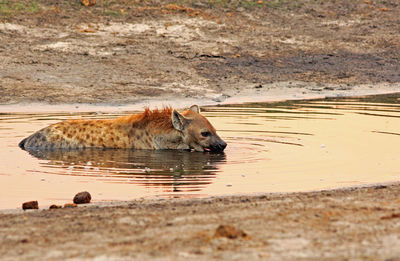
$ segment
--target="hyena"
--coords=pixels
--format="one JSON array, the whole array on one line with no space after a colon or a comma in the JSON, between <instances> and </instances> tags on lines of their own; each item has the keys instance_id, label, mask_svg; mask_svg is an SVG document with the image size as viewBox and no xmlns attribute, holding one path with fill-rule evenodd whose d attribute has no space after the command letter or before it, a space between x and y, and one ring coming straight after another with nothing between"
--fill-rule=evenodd
<instances>
[{"instance_id":1,"label":"hyena","mask_svg":"<svg viewBox=\"0 0 400 261\"><path fill-rule=\"evenodd\" d=\"M150 110L147 108L142 114L134 114L110 120L70 120L57 123L44 128L26 138L19 143L20 147L27 150L70 149L97 148L117 148L140 149L151 149L155 150L168 149L177 149L201 151L223 151L227 145L217 134L215 129L205 117L200 114L200 109L197 105L193 105L187 110L181 113L171 108L165 108L162 110Z\"/></svg>"}]
</instances>

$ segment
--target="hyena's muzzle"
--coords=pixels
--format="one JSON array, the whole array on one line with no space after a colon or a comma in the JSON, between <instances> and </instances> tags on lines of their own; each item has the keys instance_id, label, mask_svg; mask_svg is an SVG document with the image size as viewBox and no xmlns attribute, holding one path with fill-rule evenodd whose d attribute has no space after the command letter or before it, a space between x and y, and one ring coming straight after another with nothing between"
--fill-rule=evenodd
<instances>
[{"instance_id":1,"label":"hyena's muzzle","mask_svg":"<svg viewBox=\"0 0 400 261\"><path fill-rule=\"evenodd\" d=\"M211 140L210 145L208 148L205 148L206 151L215 152L221 152L226 148L227 144L226 142L222 140L219 136L215 135L216 136L213 136Z\"/></svg>"}]
</instances>

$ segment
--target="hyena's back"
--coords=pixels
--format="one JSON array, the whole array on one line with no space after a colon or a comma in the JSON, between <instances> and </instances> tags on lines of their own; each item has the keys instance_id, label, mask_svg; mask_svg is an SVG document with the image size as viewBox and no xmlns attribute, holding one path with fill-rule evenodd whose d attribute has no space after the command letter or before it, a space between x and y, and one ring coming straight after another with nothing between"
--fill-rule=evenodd
<instances>
[{"instance_id":1,"label":"hyena's back","mask_svg":"<svg viewBox=\"0 0 400 261\"><path fill-rule=\"evenodd\" d=\"M80 136L81 129L73 124L57 123L58 124L51 125L45 128L40 130L28 137L22 140L19 144L20 147L24 149L51 149L66 148L70 149L81 148L87 147L85 141L84 143ZM63 125L69 125L69 130L66 128L62 128Z\"/></svg>"},{"instance_id":2,"label":"hyena's back","mask_svg":"<svg viewBox=\"0 0 400 261\"><path fill-rule=\"evenodd\" d=\"M24 149L77 149L89 147L110 148L126 148L130 147L130 133L118 122L107 120L89 120L85 121L79 120L72 120L54 124L42 129L21 141L18 145Z\"/></svg>"},{"instance_id":3,"label":"hyena's back","mask_svg":"<svg viewBox=\"0 0 400 261\"><path fill-rule=\"evenodd\" d=\"M49 141L47 140L47 136L45 133L45 131L39 131L24 139L18 144L20 148L24 149L27 148L33 148L38 147L47 148L49 144Z\"/></svg>"}]
</instances>

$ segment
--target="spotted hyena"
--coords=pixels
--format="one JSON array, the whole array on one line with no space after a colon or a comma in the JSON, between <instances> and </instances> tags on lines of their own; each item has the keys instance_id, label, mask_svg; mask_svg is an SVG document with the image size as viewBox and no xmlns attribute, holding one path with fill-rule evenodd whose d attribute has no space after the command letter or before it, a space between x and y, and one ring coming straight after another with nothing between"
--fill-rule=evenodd
<instances>
[{"instance_id":1,"label":"spotted hyena","mask_svg":"<svg viewBox=\"0 0 400 261\"><path fill-rule=\"evenodd\" d=\"M164 149L193 149L197 151L223 151L227 145L217 134L215 129L205 117L200 114L200 110L197 105L193 105L187 110L181 113L171 108L165 108L162 110L152 110L146 109L142 114L134 114L110 120L71 120L65 121L51 125L40 130L18 143L20 147L27 150L66 149L99 148L118 148L141 149L151 149L155 150Z\"/></svg>"}]
</instances>

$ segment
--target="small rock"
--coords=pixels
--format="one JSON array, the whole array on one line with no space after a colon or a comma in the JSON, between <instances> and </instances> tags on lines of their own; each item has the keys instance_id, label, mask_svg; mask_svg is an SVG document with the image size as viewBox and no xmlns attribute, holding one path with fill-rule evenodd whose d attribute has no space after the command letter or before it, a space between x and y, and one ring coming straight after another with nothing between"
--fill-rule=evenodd
<instances>
[{"instance_id":1,"label":"small rock","mask_svg":"<svg viewBox=\"0 0 400 261\"><path fill-rule=\"evenodd\" d=\"M59 209L63 207L60 205L56 205L54 204L50 206L49 209Z\"/></svg>"},{"instance_id":2,"label":"small rock","mask_svg":"<svg viewBox=\"0 0 400 261\"><path fill-rule=\"evenodd\" d=\"M73 203L66 203L65 205L64 203L64 208L73 208L77 207L77 204Z\"/></svg>"},{"instance_id":3,"label":"small rock","mask_svg":"<svg viewBox=\"0 0 400 261\"><path fill-rule=\"evenodd\" d=\"M76 204L81 204L90 203L91 199L91 196L89 192L85 191L84 192L80 192L75 195L73 199L73 202Z\"/></svg>"},{"instance_id":4,"label":"small rock","mask_svg":"<svg viewBox=\"0 0 400 261\"><path fill-rule=\"evenodd\" d=\"M30 209L39 209L38 202L39 201L28 201L30 202L26 202L22 204L22 208L23 210Z\"/></svg>"},{"instance_id":5,"label":"small rock","mask_svg":"<svg viewBox=\"0 0 400 261\"><path fill-rule=\"evenodd\" d=\"M394 213L388 216L385 216L381 217L381 220L385 220L397 218L400 218L400 213Z\"/></svg>"},{"instance_id":6,"label":"small rock","mask_svg":"<svg viewBox=\"0 0 400 261\"><path fill-rule=\"evenodd\" d=\"M234 226L228 225L220 225L216 230L214 236L215 237L225 237L230 239L243 238L248 238L248 236L244 231L240 229L236 229Z\"/></svg>"},{"instance_id":7,"label":"small rock","mask_svg":"<svg viewBox=\"0 0 400 261\"><path fill-rule=\"evenodd\" d=\"M96 4L96 0L82 0L80 1L82 5L87 6L91 6Z\"/></svg>"}]
</instances>

